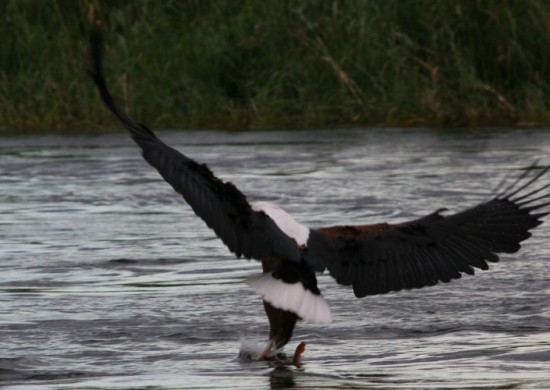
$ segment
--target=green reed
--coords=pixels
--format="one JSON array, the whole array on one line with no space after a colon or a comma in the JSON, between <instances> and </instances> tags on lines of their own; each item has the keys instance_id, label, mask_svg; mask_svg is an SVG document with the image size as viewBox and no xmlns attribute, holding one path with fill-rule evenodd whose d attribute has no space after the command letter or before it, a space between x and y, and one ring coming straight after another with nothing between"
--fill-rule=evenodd
<instances>
[{"instance_id":1,"label":"green reed","mask_svg":"<svg viewBox=\"0 0 550 390\"><path fill-rule=\"evenodd\" d=\"M115 126L114 118L101 106L88 75L88 9L92 3L105 31L107 79L119 103L139 120L155 127L249 129L254 128L289 128L374 125L395 126L484 126L539 125L549 122L550 114L550 2L531 0L401 0L291 1L266 0L192 1L8 0L0 5L0 37L0 133Z\"/></svg>"}]
</instances>

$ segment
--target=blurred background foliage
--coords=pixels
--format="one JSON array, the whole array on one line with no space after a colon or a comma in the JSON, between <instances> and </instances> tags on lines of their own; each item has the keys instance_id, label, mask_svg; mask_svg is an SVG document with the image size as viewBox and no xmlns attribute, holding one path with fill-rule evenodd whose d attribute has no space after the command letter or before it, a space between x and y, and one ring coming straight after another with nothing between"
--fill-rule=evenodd
<instances>
[{"instance_id":1,"label":"blurred background foliage","mask_svg":"<svg viewBox=\"0 0 550 390\"><path fill-rule=\"evenodd\" d=\"M88 10L93 6L105 32L105 72L117 101L137 119L154 127L240 129L290 128L376 125L393 126L500 126L547 124L550 114L550 2L533 0L364 0L326 1L233 0L223 1L187 0L108 0L8 0L0 3L0 131L4 133L115 126L114 118L102 107L88 75Z\"/></svg>"}]
</instances>

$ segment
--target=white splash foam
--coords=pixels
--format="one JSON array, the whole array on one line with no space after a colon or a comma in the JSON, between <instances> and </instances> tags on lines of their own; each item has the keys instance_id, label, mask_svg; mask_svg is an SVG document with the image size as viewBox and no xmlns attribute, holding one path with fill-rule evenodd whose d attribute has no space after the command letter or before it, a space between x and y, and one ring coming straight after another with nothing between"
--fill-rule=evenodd
<instances>
[{"instance_id":1,"label":"white splash foam","mask_svg":"<svg viewBox=\"0 0 550 390\"><path fill-rule=\"evenodd\" d=\"M241 345L239 351L239 357L250 360L258 360L261 354L266 348L266 341L253 340L248 338L241 338Z\"/></svg>"}]
</instances>

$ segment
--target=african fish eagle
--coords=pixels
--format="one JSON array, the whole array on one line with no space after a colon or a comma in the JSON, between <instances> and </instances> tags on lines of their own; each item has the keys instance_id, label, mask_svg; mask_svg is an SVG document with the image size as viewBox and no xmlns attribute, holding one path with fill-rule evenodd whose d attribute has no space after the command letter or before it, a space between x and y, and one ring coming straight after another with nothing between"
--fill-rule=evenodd
<instances>
[{"instance_id":1,"label":"african fish eagle","mask_svg":"<svg viewBox=\"0 0 550 390\"><path fill-rule=\"evenodd\" d=\"M474 275L474 267L484 270L488 269L488 262L498 262L498 253L513 253L519 250L520 242L531 236L530 230L542 223L541 218L549 213L542 208L549 205L549 184L535 187L538 179L550 169L531 166L510 185L498 192L488 201L454 214L444 215L442 209L415 220L394 224L384 223L372 225L344 226L311 229L299 223L278 206L268 203L250 203L233 183L221 181L205 164L200 164L162 142L151 130L127 116L115 103L106 85L102 69L102 32L96 27L90 35L92 62L91 74L104 104L119 120L142 150L143 157L172 186L236 256L261 261L263 273L246 281L262 298L270 326L269 341L260 358L273 359L277 351L290 341L297 320L316 323L331 323L331 312L317 285L316 274L327 270L337 283L352 287L356 297L360 297L434 285L460 278L463 273Z\"/></svg>"}]
</instances>

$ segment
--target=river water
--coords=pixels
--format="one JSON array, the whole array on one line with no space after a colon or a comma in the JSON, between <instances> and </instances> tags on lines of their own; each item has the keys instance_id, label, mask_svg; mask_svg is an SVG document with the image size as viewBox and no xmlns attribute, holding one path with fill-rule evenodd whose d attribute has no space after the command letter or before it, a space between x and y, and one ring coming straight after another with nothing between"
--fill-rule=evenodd
<instances>
[{"instance_id":1,"label":"river water","mask_svg":"<svg viewBox=\"0 0 550 390\"><path fill-rule=\"evenodd\" d=\"M349 288L338 286L327 274L319 277L320 287L332 307L334 323L327 325L299 324L287 353L301 341L308 343L300 370L247 359L244 352L258 348L267 337L267 322L259 299L242 281L260 271L259 263L237 260L142 158L126 133L118 134L0 138L0 387L7 389L109 389L257 388L282 387L313 388L550 388L550 223L540 226L518 254L504 256L491 270L431 288L356 299ZM505 173L527 166L536 159L550 164L550 130L490 130L354 129L322 131L283 131L243 133L166 131L159 133L165 141L211 167L217 175L236 184L250 199L277 202L304 224L312 227L405 220L445 207L455 211L486 199Z\"/></svg>"}]
</instances>

